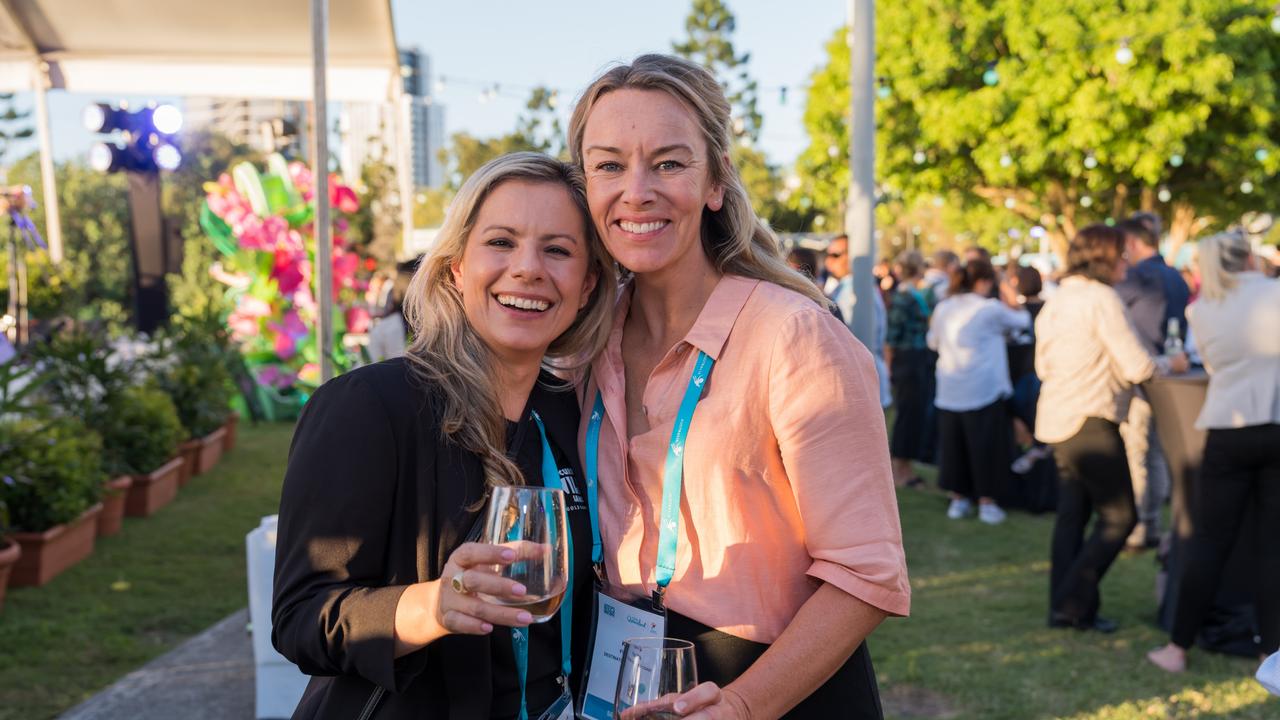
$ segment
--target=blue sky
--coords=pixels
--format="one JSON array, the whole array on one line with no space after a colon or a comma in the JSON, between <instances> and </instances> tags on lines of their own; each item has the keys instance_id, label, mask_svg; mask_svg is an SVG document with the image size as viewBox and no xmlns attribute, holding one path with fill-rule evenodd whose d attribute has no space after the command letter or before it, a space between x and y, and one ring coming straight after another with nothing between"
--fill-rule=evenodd
<instances>
[{"instance_id":1,"label":"blue sky","mask_svg":"<svg viewBox=\"0 0 1280 720\"><path fill-rule=\"evenodd\" d=\"M446 105L446 133L466 131L483 137L511 131L532 85L546 85L560 90L566 120L573 97L606 65L648 51L669 51L672 40L682 37L689 0L655 0L621 3L594 0L458 0L448 3L431 0L392 0L397 36L401 45L416 46L431 56L433 74L447 78L440 97ZM824 43L844 20L846 3L842 0L729 0L737 19L736 48L751 52L750 72L763 88L758 102L765 119L760 143L775 163L789 164L807 143L802 123L804 100L802 88L811 72L825 62ZM50 100L55 158L83 157L94 138L79 125L83 106L95 100L120 100L52 91ZM483 84L499 83L500 96L484 104L478 100ZM15 148L7 162L35 149L34 142L24 148ZM789 86L786 105L780 103L778 86ZM30 107L30 97L19 96L19 106ZM127 98L136 103L148 98Z\"/></svg>"}]
</instances>

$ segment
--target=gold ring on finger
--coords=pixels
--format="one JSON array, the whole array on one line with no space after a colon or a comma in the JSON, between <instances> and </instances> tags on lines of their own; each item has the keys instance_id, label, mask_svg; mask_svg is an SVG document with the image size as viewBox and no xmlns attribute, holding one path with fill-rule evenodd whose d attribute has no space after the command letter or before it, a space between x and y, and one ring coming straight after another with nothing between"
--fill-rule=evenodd
<instances>
[{"instance_id":1,"label":"gold ring on finger","mask_svg":"<svg viewBox=\"0 0 1280 720\"><path fill-rule=\"evenodd\" d=\"M460 571L453 575L450 582L452 589L459 594L468 594L468 590L465 584L464 577L464 571Z\"/></svg>"}]
</instances>

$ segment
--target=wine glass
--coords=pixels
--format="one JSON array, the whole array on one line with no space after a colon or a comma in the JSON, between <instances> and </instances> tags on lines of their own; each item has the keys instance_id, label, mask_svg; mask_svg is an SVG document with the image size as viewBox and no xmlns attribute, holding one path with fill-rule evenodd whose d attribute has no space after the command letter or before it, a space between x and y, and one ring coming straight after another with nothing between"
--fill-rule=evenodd
<instances>
[{"instance_id":1,"label":"wine glass","mask_svg":"<svg viewBox=\"0 0 1280 720\"><path fill-rule=\"evenodd\" d=\"M673 708L675 697L697 686L696 658L693 643L679 639L646 637L630 639L624 642L614 707L616 720L671 720L681 717Z\"/></svg>"},{"instance_id":2,"label":"wine glass","mask_svg":"<svg viewBox=\"0 0 1280 720\"><path fill-rule=\"evenodd\" d=\"M562 601L568 582L568 524L563 490L532 486L500 486L492 489L482 533L482 542L510 548L516 552L516 560L509 564L490 567L496 574L525 585L526 595L517 598L480 595L486 602L525 609L532 615L534 624L544 622L554 616Z\"/></svg>"}]
</instances>

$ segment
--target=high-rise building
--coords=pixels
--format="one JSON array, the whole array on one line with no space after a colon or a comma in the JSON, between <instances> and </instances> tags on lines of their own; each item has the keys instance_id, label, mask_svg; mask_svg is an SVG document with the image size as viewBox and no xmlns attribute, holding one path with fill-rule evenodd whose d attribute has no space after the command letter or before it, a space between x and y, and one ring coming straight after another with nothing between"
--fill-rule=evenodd
<instances>
[{"instance_id":1,"label":"high-rise building","mask_svg":"<svg viewBox=\"0 0 1280 720\"><path fill-rule=\"evenodd\" d=\"M409 164L412 170L413 184L418 187L439 187L444 180L439 154L444 142L444 108L430 94L429 56L416 49L400 49L400 68L403 85L402 106L395 110L407 116L409 131ZM339 121L339 129L342 136L340 158L344 175L351 183L357 179L364 164L370 160L379 158L394 165L396 123L387 104L345 103Z\"/></svg>"},{"instance_id":2,"label":"high-rise building","mask_svg":"<svg viewBox=\"0 0 1280 720\"><path fill-rule=\"evenodd\" d=\"M306 158L308 145L306 105L299 101L218 98L193 96L185 99L184 122L189 129L209 129L230 137L233 141L248 145L262 152L281 152L291 158Z\"/></svg>"}]
</instances>

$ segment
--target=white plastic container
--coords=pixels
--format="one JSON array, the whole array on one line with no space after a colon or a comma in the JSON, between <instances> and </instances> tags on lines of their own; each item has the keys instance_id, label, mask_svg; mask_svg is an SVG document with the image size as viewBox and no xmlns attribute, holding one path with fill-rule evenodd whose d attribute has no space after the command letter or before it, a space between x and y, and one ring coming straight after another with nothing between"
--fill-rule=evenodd
<instances>
[{"instance_id":1,"label":"white plastic container","mask_svg":"<svg viewBox=\"0 0 1280 720\"><path fill-rule=\"evenodd\" d=\"M246 538L248 578L249 608L255 669L256 701L256 717L260 720L290 718L310 679L292 663L277 652L271 644L271 604L278 515L263 517L259 527L250 532Z\"/></svg>"}]
</instances>

